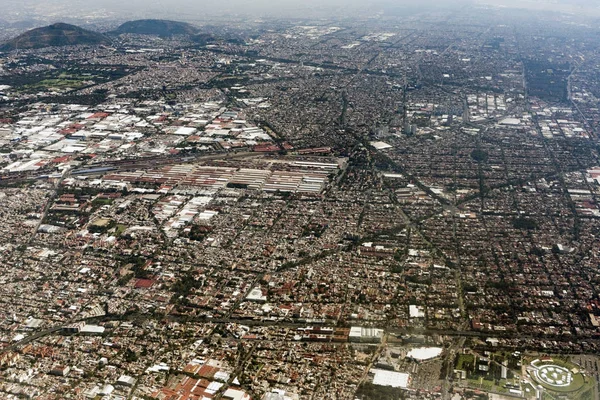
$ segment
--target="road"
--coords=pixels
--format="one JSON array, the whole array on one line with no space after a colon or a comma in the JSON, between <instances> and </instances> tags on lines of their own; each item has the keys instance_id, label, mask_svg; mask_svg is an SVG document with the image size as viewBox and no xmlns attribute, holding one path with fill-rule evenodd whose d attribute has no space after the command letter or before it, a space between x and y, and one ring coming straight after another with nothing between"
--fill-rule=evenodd
<instances>
[{"instance_id":1,"label":"road","mask_svg":"<svg viewBox=\"0 0 600 400\"><path fill-rule=\"evenodd\" d=\"M365 369L361 378L357 385L358 388L367 380L369 371L370 371L374 364L379 358L381 354L387 345L388 334L384 334L383 338L381 342L378 346L376 350L373 354L368 364Z\"/></svg>"},{"instance_id":2,"label":"road","mask_svg":"<svg viewBox=\"0 0 600 400\"><path fill-rule=\"evenodd\" d=\"M450 378L452 377L454 369L454 362L455 356L464 346L466 338L464 337L459 337L458 339L454 340L452 344L448 349L445 356L446 374L445 378L442 385L441 392L443 400L450 400L452 396L451 390L454 385L450 382Z\"/></svg>"},{"instance_id":3,"label":"road","mask_svg":"<svg viewBox=\"0 0 600 400\"><path fill-rule=\"evenodd\" d=\"M241 376L241 375L245 369L246 364L247 364L255 350L258 344L259 343L254 343L250 350L245 354L241 354L240 357L244 356L238 360L236 367L230 376L228 380L217 392L214 397L215 400L223 399L223 395L229 387L237 377Z\"/></svg>"},{"instance_id":4,"label":"road","mask_svg":"<svg viewBox=\"0 0 600 400\"><path fill-rule=\"evenodd\" d=\"M44 210L41 217L39 221L34 228L26 244L32 243L31 242L35 236L46 217L55 199L58 194L58 190L61 184L70 174L70 170L66 169L63 173L60 179L56 181L54 186L54 190L51 195L48 199L44 207Z\"/></svg>"}]
</instances>

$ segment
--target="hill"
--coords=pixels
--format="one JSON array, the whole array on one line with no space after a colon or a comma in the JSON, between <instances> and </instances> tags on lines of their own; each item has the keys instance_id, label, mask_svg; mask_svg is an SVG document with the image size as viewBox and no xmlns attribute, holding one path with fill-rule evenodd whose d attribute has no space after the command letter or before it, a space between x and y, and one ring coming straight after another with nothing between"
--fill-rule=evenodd
<instances>
[{"instance_id":1,"label":"hill","mask_svg":"<svg viewBox=\"0 0 600 400\"><path fill-rule=\"evenodd\" d=\"M192 39L195 43L199 45L204 46L210 43L216 42L216 38L211 34L207 33L201 33L196 35L195 34L192 38Z\"/></svg>"},{"instance_id":2,"label":"hill","mask_svg":"<svg viewBox=\"0 0 600 400\"><path fill-rule=\"evenodd\" d=\"M82 45L87 45L110 44L110 39L99 33L87 30L74 25L62 23L57 23L46 27L37 28L26 32L6 42L0 46L0 50L4 51L8 51L16 49L31 49L55 46Z\"/></svg>"},{"instance_id":3,"label":"hill","mask_svg":"<svg viewBox=\"0 0 600 400\"><path fill-rule=\"evenodd\" d=\"M176 35L193 35L197 33L198 29L192 25L187 23L175 21L152 19L148 19L146 20L138 20L126 22L120 26L114 31L111 33L118 34L128 33L132 34L153 35L164 37Z\"/></svg>"}]
</instances>

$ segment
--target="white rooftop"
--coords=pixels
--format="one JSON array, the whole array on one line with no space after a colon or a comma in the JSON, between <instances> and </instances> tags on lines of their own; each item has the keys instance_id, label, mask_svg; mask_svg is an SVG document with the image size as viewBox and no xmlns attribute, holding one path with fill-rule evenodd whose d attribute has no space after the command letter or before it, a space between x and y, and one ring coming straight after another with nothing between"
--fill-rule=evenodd
<instances>
[{"instance_id":1,"label":"white rooftop","mask_svg":"<svg viewBox=\"0 0 600 400\"><path fill-rule=\"evenodd\" d=\"M375 373L373 384L381 386L390 386L396 388L408 388L408 386L410 375L406 373L401 373L392 371L376 369L373 369L370 371Z\"/></svg>"},{"instance_id":2,"label":"white rooftop","mask_svg":"<svg viewBox=\"0 0 600 400\"><path fill-rule=\"evenodd\" d=\"M406 356L415 360L426 360L435 358L441 355L443 349L438 347L425 347L421 348L412 349Z\"/></svg>"},{"instance_id":3,"label":"white rooftop","mask_svg":"<svg viewBox=\"0 0 600 400\"><path fill-rule=\"evenodd\" d=\"M519 125L521 124L521 120L517 118L506 118L501 121L500 120L500 125Z\"/></svg>"},{"instance_id":4,"label":"white rooftop","mask_svg":"<svg viewBox=\"0 0 600 400\"><path fill-rule=\"evenodd\" d=\"M373 141L369 143L378 150L392 148L392 146L384 142L380 141Z\"/></svg>"},{"instance_id":5,"label":"white rooftop","mask_svg":"<svg viewBox=\"0 0 600 400\"><path fill-rule=\"evenodd\" d=\"M424 318L425 316L424 310L422 306L413 305L409 305L409 313L411 318Z\"/></svg>"},{"instance_id":6,"label":"white rooftop","mask_svg":"<svg viewBox=\"0 0 600 400\"><path fill-rule=\"evenodd\" d=\"M197 130L196 128L188 127L179 127L173 134L186 136L194 134Z\"/></svg>"}]
</instances>

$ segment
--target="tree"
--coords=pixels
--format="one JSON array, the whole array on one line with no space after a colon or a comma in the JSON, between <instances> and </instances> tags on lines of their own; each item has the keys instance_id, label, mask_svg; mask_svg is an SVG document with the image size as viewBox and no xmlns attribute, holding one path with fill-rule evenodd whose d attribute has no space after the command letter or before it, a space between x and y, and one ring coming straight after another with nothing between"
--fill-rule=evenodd
<instances>
[{"instance_id":1,"label":"tree","mask_svg":"<svg viewBox=\"0 0 600 400\"><path fill-rule=\"evenodd\" d=\"M471 152L471 156L475 161L480 162L486 162L488 159L488 153L485 151L480 149L476 149Z\"/></svg>"},{"instance_id":2,"label":"tree","mask_svg":"<svg viewBox=\"0 0 600 400\"><path fill-rule=\"evenodd\" d=\"M534 230L538 227L536 222L532 219L527 218L523 217L520 217L513 220L513 226L515 229L526 230Z\"/></svg>"},{"instance_id":3,"label":"tree","mask_svg":"<svg viewBox=\"0 0 600 400\"><path fill-rule=\"evenodd\" d=\"M124 358L125 361L129 363L134 362L138 360L138 357L136 353L129 348L128 347L125 351Z\"/></svg>"}]
</instances>

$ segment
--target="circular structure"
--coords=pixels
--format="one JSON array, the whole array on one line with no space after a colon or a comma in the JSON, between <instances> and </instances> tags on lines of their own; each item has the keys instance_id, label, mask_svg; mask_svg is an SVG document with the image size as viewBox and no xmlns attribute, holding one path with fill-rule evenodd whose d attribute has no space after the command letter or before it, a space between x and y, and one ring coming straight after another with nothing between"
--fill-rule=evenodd
<instances>
[{"instance_id":1,"label":"circular structure","mask_svg":"<svg viewBox=\"0 0 600 400\"><path fill-rule=\"evenodd\" d=\"M566 368L555 365L543 365L534 371L535 378L539 382L545 384L552 387L561 388L566 388L570 386L573 382L574 378L572 372Z\"/></svg>"},{"instance_id":2,"label":"circular structure","mask_svg":"<svg viewBox=\"0 0 600 400\"><path fill-rule=\"evenodd\" d=\"M573 366L571 367L568 363L564 363L556 360L538 360L531 361L530 367L528 368L530 376L534 379L536 383L549 390L557 392L572 392L581 389L585 382L582 374Z\"/></svg>"}]
</instances>

